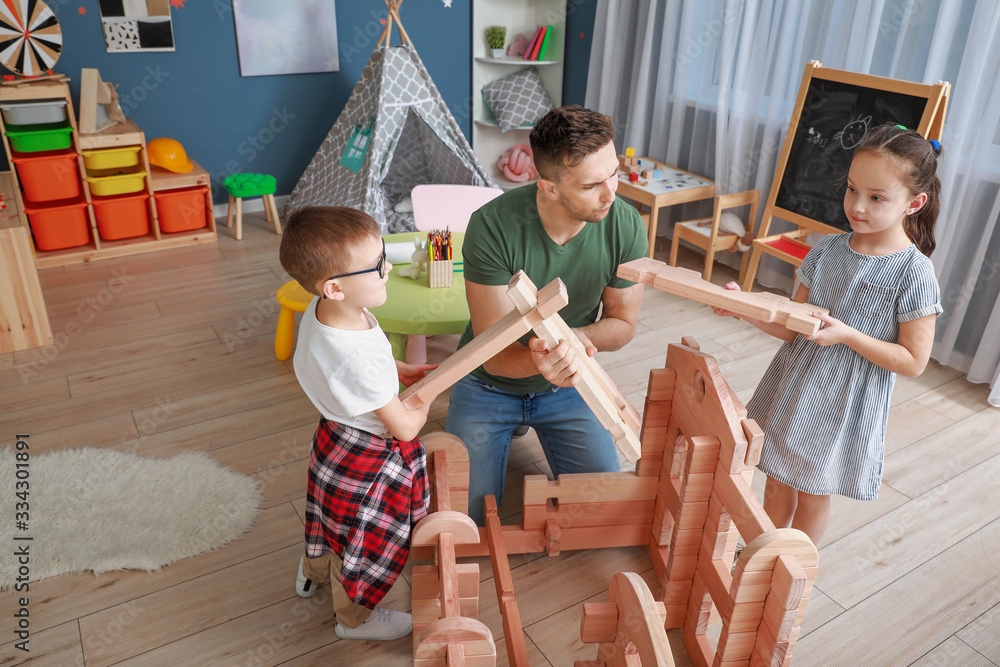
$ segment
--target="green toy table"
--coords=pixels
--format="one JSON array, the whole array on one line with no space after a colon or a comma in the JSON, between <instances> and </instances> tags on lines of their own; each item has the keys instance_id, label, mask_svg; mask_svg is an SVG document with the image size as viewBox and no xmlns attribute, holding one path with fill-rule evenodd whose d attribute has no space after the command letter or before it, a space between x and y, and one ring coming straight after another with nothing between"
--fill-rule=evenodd
<instances>
[{"instance_id":1,"label":"green toy table","mask_svg":"<svg viewBox=\"0 0 1000 667\"><path fill-rule=\"evenodd\" d=\"M417 280L398 275L398 267L404 264L395 264L386 286L388 297L385 304L370 311L378 320L381 327L388 335L392 345L395 358L405 360L406 339L408 335L449 335L463 333L470 318L465 290L464 272L455 270L452 287L431 289L428 285L426 269ZM453 262L461 269L464 233L453 232ZM411 241L415 234L426 239L426 232L407 232L383 236L387 243L405 241Z\"/></svg>"}]
</instances>

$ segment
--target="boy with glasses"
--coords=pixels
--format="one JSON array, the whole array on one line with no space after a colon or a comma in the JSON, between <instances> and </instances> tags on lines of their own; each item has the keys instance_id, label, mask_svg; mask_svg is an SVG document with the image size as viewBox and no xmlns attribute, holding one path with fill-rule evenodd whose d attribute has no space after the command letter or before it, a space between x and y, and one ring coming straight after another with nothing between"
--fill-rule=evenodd
<instances>
[{"instance_id":1,"label":"boy with glasses","mask_svg":"<svg viewBox=\"0 0 1000 667\"><path fill-rule=\"evenodd\" d=\"M344 207L308 207L291 213L281 240L280 261L286 272L315 297L302 315L293 362L299 384L322 416L311 446L306 511L305 550L296 577L296 593L311 598L320 582L331 581L337 636L349 639L393 640L412 632L411 614L377 606L395 582L409 555L411 527L427 514L429 498L425 450L416 435L426 421L431 400L412 412L404 407L397 396L399 382L409 386L435 365L408 365L393 359L389 341L368 309L386 302L386 284L392 265L387 261L378 223L362 211Z\"/></svg>"}]
</instances>

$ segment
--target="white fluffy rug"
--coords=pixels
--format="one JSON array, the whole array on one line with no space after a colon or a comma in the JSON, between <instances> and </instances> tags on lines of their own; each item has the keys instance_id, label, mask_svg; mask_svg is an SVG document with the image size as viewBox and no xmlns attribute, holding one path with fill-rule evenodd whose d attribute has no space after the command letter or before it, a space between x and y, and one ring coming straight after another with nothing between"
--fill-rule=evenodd
<instances>
[{"instance_id":1,"label":"white fluffy rug","mask_svg":"<svg viewBox=\"0 0 1000 667\"><path fill-rule=\"evenodd\" d=\"M0 449L0 543L6 556L0 559L0 591L10 588L18 579L18 559L10 557L10 550L27 546L30 582L59 574L92 571L96 573L125 569L156 570L173 562L218 548L241 537L257 518L262 495L253 478L228 470L203 453L188 453L165 459L147 458L106 449L86 448L57 451L29 457L27 496L23 496L24 484L17 488L15 452L11 446ZM24 519L24 497L27 502L27 530L20 530L17 522ZM30 535L31 541L13 539Z\"/></svg>"}]
</instances>

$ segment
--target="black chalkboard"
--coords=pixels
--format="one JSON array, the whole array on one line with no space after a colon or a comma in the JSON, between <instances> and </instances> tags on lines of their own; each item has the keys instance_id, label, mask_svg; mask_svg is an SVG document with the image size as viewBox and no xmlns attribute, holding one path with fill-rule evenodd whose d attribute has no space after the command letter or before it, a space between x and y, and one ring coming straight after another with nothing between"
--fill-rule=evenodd
<instances>
[{"instance_id":1,"label":"black chalkboard","mask_svg":"<svg viewBox=\"0 0 1000 667\"><path fill-rule=\"evenodd\" d=\"M813 77L810 81L797 123L775 202L777 207L844 231L851 230L843 209L846 180L854 150L868 129L887 123L902 125L917 130L928 104L928 98L838 81ZM779 218L782 211L774 211Z\"/></svg>"}]
</instances>

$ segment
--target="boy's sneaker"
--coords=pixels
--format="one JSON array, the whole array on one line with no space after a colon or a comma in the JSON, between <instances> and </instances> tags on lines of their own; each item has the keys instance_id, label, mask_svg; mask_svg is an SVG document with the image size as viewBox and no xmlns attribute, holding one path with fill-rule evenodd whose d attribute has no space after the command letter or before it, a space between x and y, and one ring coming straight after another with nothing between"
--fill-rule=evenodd
<instances>
[{"instance_id":1,"label":"boy's sneaker","mask_svg":"<svg viewBox=\"0 0 1000 667\"><path fill-rule=\"evenodd\" d=\"M347 628L338 622L335 629L337 636L344 639L383 640L386 641L398 639L412 633L412 618L410 613L386 609L377 606L364 623L355 628Z\"/></svg>"},{"instance_id":2,"label":"boy's sneaker","mask_svg":"<svg viewBox=\"0 0 1000 667\"><path fill-rule=\"evenodd\" d=\"M316 592L318 585L316 582L306 577L303 570L304 556L301 556L298 568L295 589L297 594L302 597L308 598L313 596Z\"/></svg>"}]
</instances>

